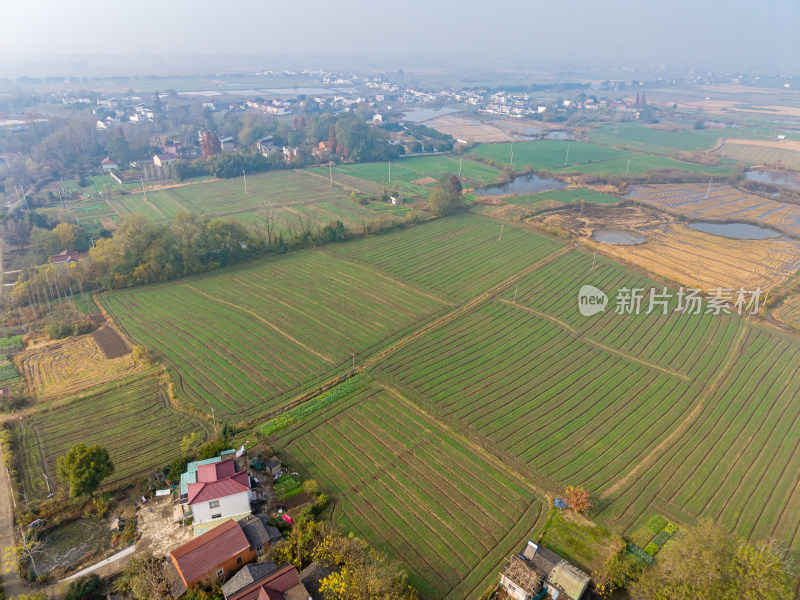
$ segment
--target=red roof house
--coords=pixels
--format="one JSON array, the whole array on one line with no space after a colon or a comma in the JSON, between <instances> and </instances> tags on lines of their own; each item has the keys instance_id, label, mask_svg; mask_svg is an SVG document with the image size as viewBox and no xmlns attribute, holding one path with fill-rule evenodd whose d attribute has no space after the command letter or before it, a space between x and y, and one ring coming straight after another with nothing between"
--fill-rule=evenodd
<instances>
[{"instance_id":1,"label":"red roof house","mask_svg":"<svg viewBox=\"0 0 800 600\"><path fill-rule=\"evenodd\" d=\"M189 587L206 577L224 577L255 558L256 554L238 521L229 520L170 552L173 564L185 586Z\"/></svg>"},{"instance_id":2,"label":"red roof house","mask_svg":"<svg viewBox=\"0 0 800 600\"><path fill-rule=\"evenodd\" d=\"M250 504L251 490L249 473L245 471L236 472L234 458L218 462L197 466L197 482L188 484L187 503L191 508L195 533L201 533L217 525L226 519L240 519L250 514L251 510Z\"/></svg>"},{"instance_id":3,"label":"red roof house","mask_svg":"<svg viewBox=\"0 0 800 600\"><path fill-rule=\"evenodd\" d=\"M110 170L118 168L118 163L114 160L108 156L103 159L101 163L101 167L105 170Z\"/></svg>"}]
</instances>

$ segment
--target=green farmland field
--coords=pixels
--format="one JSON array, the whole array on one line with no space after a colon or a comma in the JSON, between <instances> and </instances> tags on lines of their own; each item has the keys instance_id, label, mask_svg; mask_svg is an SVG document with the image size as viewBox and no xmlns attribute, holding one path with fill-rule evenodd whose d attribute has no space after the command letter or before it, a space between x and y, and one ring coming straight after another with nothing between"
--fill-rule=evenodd
<instances>
[{"instance_id":1,"label":"green farmland field","mask_svg":"<svg viewBox=\"0 0 800 600\"><path fill-rule=\"evenodd\" d=\"M285 395L295 393L321 377L343 371L350 365L353 353L357 359L382 342L449 306L449 302L406 284L402 284L359 265L343 263L322 252L302 252L282 259L261 261L166 284L105 294L99 299L131 338L157 351L175 370L177 388L189 401L206 410L215 409L218 418L240 421L273 410Z\"/></svg>"},{"instance_id":2,"label":"green farmland field","mask_svg":"<svg viewBox=\"0 0 800 600\"><path fill-rule=\"evenodd\" d=\"M272 205L277 224L277 231L288 232L297 225L299 217L310 217L315 224L321 227L332 221L341 220L349 229L382 217L378 212L359 205L349 198L350 190L338 185L331 186L327 179L304 170L287 170L247 176L247 193L244 192L244 178L192 182L168 188L149 190L146 195L137 190L133 193L117 196L86 198L66 203L71 218L77 217L81 223L87 220L99 222L103 218L110 218L115 221L127 214L141 214L156 222L169 222L181 211L218 218L230 218L251 224L264 205ZM379 193L383 189L366 181L356 180L357 191L368 193Z\"/></svg>"},{"instance_id":3,"label":"green farmland field","mask_svg":"<svg viewBox=\"0 0 800 600\"><path fill-rule=\"evenodd\" d=\"M575 173L625 175L626 171L632 175L640 175L648 171L662 169L675 169L695 173L707 173L711 175L725 175L730 173L732 169L731 165L707 166L677 161L667 157L636 153L577 141L544 140L540 141L518 143L513 146L514 166L519 170L528 167L537 170L543 169L557 173ZM474 155L486 157L504 165L508 165L511 157L511 145L506 143L482 145L471 151Z\"/></svg>"},{"instance_id":4,"label":"green farmland field","mask_svg":"<svg viewBox=\"0 0 800 600\"><path fill-rule=\"evenodd\" d=\"M534 491L522 479L485 454L477 451L425 414L375 385L368 385L333 404L324 414L316 414L281 434L276 440L295 461L337 499L333 518L344 531L351 531L394 556L399 556L410 574L410 581L425 598L476 598L494 579L509 554L531 537L531 531L546 513Z\"/></svg>"},{"instance_id":5,"label":"green farmland field","mask_svg":"<svg viewBox=\"0 0 800 600\"><path fill-rule=\"evenodd\" d=\"M662 293L665 285L612 261L518 225L466 212L387 234L233 267L174 282L103 294L98 300L133 341L150 348L169 365L178 397L228 422L247 422L263 416L349 368L353 361L364 366L365 375L276 417L259 425L277 449L332 495L334 521L401 560L425 598L479 598L508 553L539 533L544 511L541 503L568 485L584 485L594 498L591 515L616 534L634 533L655 514L683 527L704 516L716 520L727 530L757 541L773 536L800 557L799 429L800 425L800 339L732 314L712 314L703 302L697 315L680 313L675 295L648 313L651 288ZM582 285L593 285L609 295L605 311L587 318L578 311L578 294ZM641 314L618 314L621 287L642 289Z\"/></svg>"},{"instance_id":6,"label":"green farmland field","mask_svg":"<svg viewBox=\"0 0 800 600\"><path fill-rule=\"evenodd\" d=\"M473 161L467 157L462 161L453 156L428 156L404 158L391 162L391 182L389 162L339 165L333 168L333 180L342 184L357 188L364 185L360 180L376 185L381 189L391 190L396 186L407 198L426 197L432 186L412 183L426 177L438 179L445 174L457 174L461 171L465 187L482 186L496 181L502 173L497 168ZM310 170L329 178L329 170L325 168L318 168Z\"/></svg>"},{"instance_id":7,"label":"green farmland field","mask_svg":"<svg viewBox=\"0 0 800 600\"><path fill-rule=\"evenodd\" d=\"M108 450L116 471L103 484L112 485L163 467L180 454L180 442L183 436L195 432L199 433L198 441L204 441L207 433L198 421L171 408L167 396L166 387L160 377L140 374L119 382L118 387L85 395L50 410L44 411L22 421L15 431L16 445L23 464L23 487L27 499L44 498L48 492L42 466L50 478L51 488L60 484L56 476L56 460L77 443L102 445Z\"/></svg>"}]
</instances>

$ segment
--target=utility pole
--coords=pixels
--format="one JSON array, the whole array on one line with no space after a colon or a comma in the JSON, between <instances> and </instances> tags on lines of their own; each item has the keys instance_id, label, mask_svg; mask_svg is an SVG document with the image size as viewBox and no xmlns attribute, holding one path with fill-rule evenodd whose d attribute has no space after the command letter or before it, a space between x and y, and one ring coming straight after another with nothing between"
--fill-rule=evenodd
<instances>
[{"instance_id":1,"label":"utility pole","mask_svg":"<svg viewBox=\"0 0 800 600\"><path fill-rule=\"evenodd\" d=\"M626 176L628 173L630 164L630 160L627 161L626 172Z\"/></svg>"},{"instance_id":2,"label":"utility pole","mask_svg":"<svg viewBox=\"0 0 800 600\"><path fill-rule=\"evenodd\" d=\"M501 229L500 234L498 240L498 241L502 239L502 236L504 225L505 224L501 224Z\"/></svg>"},{"instance_id":3,"label":"utility pole","mask_svg":"<svg viewBox=\"0 0 800 600\"><path fill-rule=\"evenodd\" d=\"M213 407L213 405L211 408L214 425L215 433L217 428L217 427L215 415L215 411Z\"/></svg>"},{"instance_id":4,"label":"utility pole","mask_svg":"<svg viewBox=\"0 0 800 600\"><path fill-rule=\"evenodd\" d=\"M44 477L46 481L48 492L48 498L51 498L53 495L50 488L49 483L49 479L46 473L43 473Z\"/></svg>"},{"instance_id":5,"label":"utility pole","mask_svg":"<svg viewBox=\"0 0 800 600\"><path fill-rule=\"evenodd\" d=\"M709 195L711 184L713 180L713 177L711 177L709 182L707 190L705 197L705 199L708 199L708 195Z\"/></svg>"},{"instance_id":6,"label":"utility pole","mask_svg":"<svg viewBox=\"0 0 800 600\"><path fill-rule=\"evenodd\" d=\"M141 177L142 190L143 190L144 197L145 203L147 200L146 195L146 191L143 180L143 177Z\"/></svg>"},{"instance_id":7,"label":"utility pole","mask_svg":"<svg viewBox=\"0 0 800 600\"><path fill-rule=\"evenodd\" d=\"M389 181L389 185L391 185L391 161L389 161L388 165Z\"/></svg>"},{"instance_id":8,"label":"utility pole","mask_svg":"<svg viewBox=\"0 0 800 600\"><path fill-rule=\"evenodd\" d=\"M244 187L245 194L247 194L247 193L246 174L244 169L243 169Z\"/></svg>"},{"instance_id":9,"label":"utility pole","mask_svg":"<svg viewBox=\"0 0 800 600\"><path fill-rule=\"evenodd\" d=\"M514 161L513 154L513 140L512 138L510 145L510 165L513 170Z\"/></svg>"},{"instance_id":10,"label":"utility pole","mask_svg":"<svg viewBox=\"0 0 800 600\"><path fill-rule=\"evenodd\" d=\"M330 183L330 187L334 186L333 185L332 174L332 163L333 162L329 163L329 169Z\"/></svg>"},{"instance_id":11,"label":"utility pole","mask_svg":"<svg viewBox=\"0 0 800 600\"><path fill-rule=\"evenodd\" d=\"M459 167L459 173L458 175L460 180L462 172L463 154L460 158Z\"/></svg>"},{"instance_id":12,"label":"utility pole","mask_svg":"<svg viewBox=\"0 0 800 600\"><path fill-rule=\"evenodd\" d=\"M564 166L566 167L568 162L569 146L566 151L566 156Z\"/></svg>"}]
</instances>

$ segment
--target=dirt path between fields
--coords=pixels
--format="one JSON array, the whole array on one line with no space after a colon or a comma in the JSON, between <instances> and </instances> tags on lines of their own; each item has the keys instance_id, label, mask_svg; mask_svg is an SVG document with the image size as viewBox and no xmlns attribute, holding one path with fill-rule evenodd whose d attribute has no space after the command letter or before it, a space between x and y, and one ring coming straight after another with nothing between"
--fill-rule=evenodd
<instances>
[{"instance_id":1,"label":"dirt path between fields","mask_svg":"<svg viewBox=\"0 0 800 600\"><path fill-rule=\"evenodd\" d=\"M644 467L649 465L653 460L657 456L689 426L702 411L705 402L716 389L733 364L747 330L746 323L742 329L739 336L726 361L711 384L704 391L695 407L691 412L665 439L649 452L647 456L642 460L630 471L600 495L600 499L606 499L622 487Z\"/></svg>"},{"instance_id":2,"label":"dirt path between fields","mask_svg":"<svg viewBox=\"0 0 800 600\"><path fill-rule=\"evenodd\" d=\"M12 490L7 470L4 465L2 450L0 448L0 557L4 554L6 548L12 547L15 541L14 528L14 517L12 497ZM16 569L11 569L10 573L2 573L2 589L7 597L15 597L26 592L22 584Z\"/></svg>"},{"instance_id":3,"label":"dirt path between fields","mask_svg":"<svg viewBox=\"0 0 800 600\"><path fill-rule=\"evenodd\" d=\"M225 304L247 313L262 322L277 333L330 364L335 364L334 360L312 349L276 326L253 311L235 303L219 298L202 291L188 283L182 282L179 284L189 288L199 294L219 303Z\"/></svg>"},{"instance_id":4,"label":"dirt path between fields","mask_svg":"<svg viewBox=\"0 0 800 600\"><path fill-rule=\"evenodd\" d=\"M691 381L690 377L679 372L671 370L612 348L601 343L590 339L583 336L583 334L571 326L555 317L545 314L530 308L507 300L498 298L498 301L535 315L550 321L567 331L575 338L581 341L604 351L618 356L669 376L673 376L686 381Z\"/></svg>"}]
</instances>

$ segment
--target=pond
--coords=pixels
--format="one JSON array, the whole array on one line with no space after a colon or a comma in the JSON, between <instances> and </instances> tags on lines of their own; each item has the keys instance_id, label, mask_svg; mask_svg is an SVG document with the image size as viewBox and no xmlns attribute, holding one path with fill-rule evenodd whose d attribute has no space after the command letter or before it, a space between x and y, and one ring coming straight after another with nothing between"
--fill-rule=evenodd
<instances>
[{"instance_id":1,"label":"pond","mask_svg":"<svg viewBox=\"0 0 800 600\"><path fill-rule=\"evenodd\" d=\"M431 108L417 108L403 112L403 118L404 120L417 123L457 112L461 109L444 107L438 109L430 107Z\"/></svg>"},{"instance_id":2,"label":"pond","mask_svg":"<svg viewBox=\"0 0 800 600\"><path fill-rule=\"evenodd\" d=\"M648 239L643 235L635 231L609 228L602 228L594 231L589 239L597 242L615 245L635 245L643 243Z\"/></svg>"},{"instance_id":3,"label":"pond","mask_svg":"<svg viewBox=\"0 0 800 600\"><path fill-rule=\"evenodd\" d=\"M781 237L782 234L768 228L752 224L739 222L734 223L695 222L688 225L690 229L710 234L735 239L746 239L755 240Z\"/></svg>"},{"instance_id":4,"label":"pond","mask_svg":"<svg viewBox=\"0 0 800 600\"><path fill-rule=\"evenodd\" d=\"M551 140L568 140L574 138L568 132L560 131L552 131L547 133L546 139Z\"/></svg>"},{"instance_id":5,"label":"pond","mask_svg":"<svg viewBox=\"0 0 800 600\"><path fill-rule=\"evenodd\" d=\"M476 189L474 193L481 196L498 195L516 195L529 194L565 188L567 184L561 181L555 179L542 177L536 175L530 174L520 176L509 182L498 184L494 184L480 189Z\"/></svg>"},{"instance_id":6,"label":"pond","mask_svg":"<svg viewBox=\"0 0 800 600\"><path fill-rule=\"evenodd\" d=\"M786 187L796 190L800 190L800 179L795 178L787 174L774 171L758 169L754 169L749 171L745 174L745 178L756 183Z\"/></svg>"},{"instance_id":7,"label":"pond","mask_svg":"<svg viewBox=\"0 0 800 600\"><path fill-rule=\"evenodd\" d=\"M111 534L109 527L110 519L101 519L94 517L75 520L58 526L42 538L43 544L41 553L34 556L37 569L37 573L48 573L54 569L68 567L79 562L90 553L103 552L110 548Z\"/></svg>"}]
</instances>

